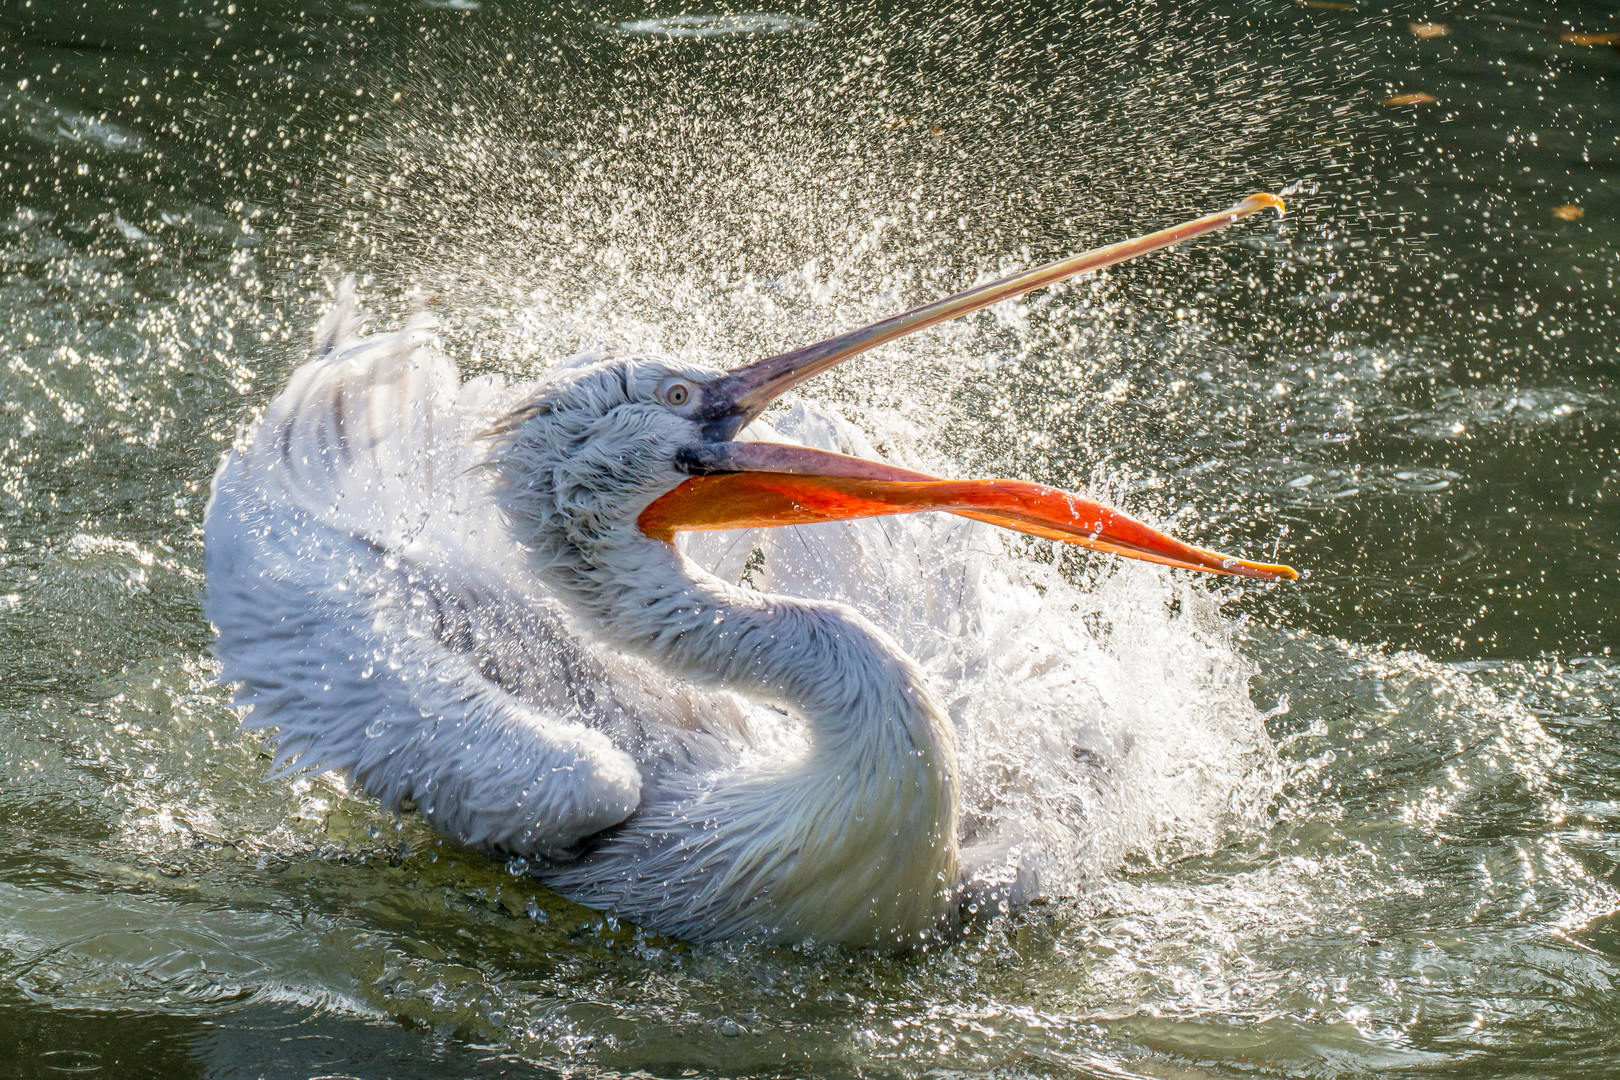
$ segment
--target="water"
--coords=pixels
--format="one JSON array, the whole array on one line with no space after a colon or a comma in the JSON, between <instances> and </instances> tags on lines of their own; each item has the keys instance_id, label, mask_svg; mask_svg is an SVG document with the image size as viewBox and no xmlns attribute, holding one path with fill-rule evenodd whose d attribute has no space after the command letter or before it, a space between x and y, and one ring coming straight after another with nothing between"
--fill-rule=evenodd
<instances>
[{"instance_id":1,"label":"water","mask_svg":"<svg viewBox=\"0 0 1620 1080\"><path fill-rule=\"evenodd\" d=\"M1591 1076L1616 1068L1620 841L1617 637L1620 632L1619 55L1599 34L1620 31L1613 2L1356 7L1318 3L799 6L774 10L442 0L412 4L17 2L0 11L0 666L0 1063L15 1076L861 1075L1146 1076ZM727 364L810 339L986 276L1296 182L1293 216L1002 308L860 360L816 392L902 449L982 472L1100 487L1194 539L1310 569L1293 588L1183 587L1031 548L1026 571L1078 592L1110 686L1164 692L1142 642L1199 645L1242 671L1270 744L1241 783L1267 793L1257 814L1225 816L1210 793L1183 805L1226 828L1141 834L1066 894L914 958L678 944L578 908L320 778L266 784L263 744L242 736L213 679L200 607L200 518L211 468L239 425L282 383L336 278L357 271L385 322L431 296L467 369L517 375L584 345L661 348Z\"/></svg>"}]
</instances>

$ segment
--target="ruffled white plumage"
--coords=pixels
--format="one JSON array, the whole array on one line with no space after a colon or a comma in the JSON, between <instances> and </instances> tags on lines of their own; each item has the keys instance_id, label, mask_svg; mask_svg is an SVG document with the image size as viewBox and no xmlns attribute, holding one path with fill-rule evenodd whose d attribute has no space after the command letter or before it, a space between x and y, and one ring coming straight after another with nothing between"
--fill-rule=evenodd
<instances>
[{"instance_id":1,"label":"ruffled white plumage","mask_svg":"<svg viewBox=\"0 0 1620 1080\"><path fill-rule=\"evenodd\" d=\"M277 768L340 768L387 805L414 800L437 828L470 845L526 854L556 852L625 818L640 802L641 770L623 747L639 744L639 718L614 696L600 664L579 645L503 537L479 467L477 434L507 394L498 380L459 381L454 365L428 345L425 319L392 334L360 338L352 285L346 281L334 309L317 328L315 356L298 370L252 432L220 464L206 521L207 614L218 629L223 680L239 682L238 703L253 706L245 725L277 728Z\"/></svg>"}]
</instances>

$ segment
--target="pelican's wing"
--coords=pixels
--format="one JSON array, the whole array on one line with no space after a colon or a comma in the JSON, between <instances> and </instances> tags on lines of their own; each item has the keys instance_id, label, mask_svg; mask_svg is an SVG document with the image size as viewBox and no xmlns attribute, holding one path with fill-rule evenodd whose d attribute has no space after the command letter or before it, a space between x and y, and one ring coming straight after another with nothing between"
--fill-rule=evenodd
<instances>
[{"instance_id":1,"label":"pelican's wing","mask_svg":"<svg viewBox=\"0 0 1620 1080\"><path fill-rule=\"evenodd\" d=\"M630 752L639 736L631 716L617 718L598 664L578 646L515 556L486 493L476 437L507 391L492 379L460 384L453 362L427 345L426 321L417 319L397 333L360 338L352 285L343 283L336 306L317 329L315 353L219 467L205 524L207 615L217 628L222 680L238 683L237 703L252 706L243 726L277 729L277 769L341 769L388 806L412 799L436 828L470 845L522 854L560 854L577 841L625 819L640 803L642 776Z\"/></svg>"}]
</instances>

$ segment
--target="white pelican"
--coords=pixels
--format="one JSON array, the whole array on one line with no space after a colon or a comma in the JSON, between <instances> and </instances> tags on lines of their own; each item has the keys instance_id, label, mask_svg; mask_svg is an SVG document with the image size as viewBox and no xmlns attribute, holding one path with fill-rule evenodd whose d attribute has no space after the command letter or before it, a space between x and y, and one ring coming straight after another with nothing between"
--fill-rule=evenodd
<instances>
[{"instance_id":1,"label":"white pelican","mask_svg":"<svg viewBox=\"0 0 1620 1080\"><path fill-rule=\"evenodd\" d=\"M1260 194L1220 213L1010 277L823 342L726 372L658 357L576 361L515 387L487 377L462 383L451 361L428 346L424 316L395 333L361 337L351 280L316 329L313 354L218 467L205 523L207 614L219 632L216 650L250 728L276 728L276 769L339 769L389 808L415 804L434 827L465 845L531 861L537 878L570 898L686 939L811 940L902 949L951 925L965 896L1018 902L1018 882L986 873L960 850L957 733L919 665L883 630L840 602L740 588L702 570L673 541L679 531L791 525L940 509L1027 533L1180 567L1262 578L1295 578L1294 571L1195 549L1083 497L1016 480L949 481L824 449L738 437L781 393L864 349L1033 288L1213 231L1280 200Z\"/></svg>"}]
</instances>

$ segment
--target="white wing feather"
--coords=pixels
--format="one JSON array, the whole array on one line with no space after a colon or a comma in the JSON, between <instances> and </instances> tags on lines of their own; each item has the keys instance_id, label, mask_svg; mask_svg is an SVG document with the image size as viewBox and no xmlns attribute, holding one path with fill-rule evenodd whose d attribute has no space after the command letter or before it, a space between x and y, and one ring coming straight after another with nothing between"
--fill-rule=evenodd
<instances>
[{"instance_id":1,"label":"white wing feather","mask_svg":"<svg viewBox=\"0 0 1620 1080\"><path fill-rule=\"evenodd\" d=\"M397 333L360 338L352 282L344 281L335 308L317 327L315 356L295 373L257 427L221 462L206 520L207 615L217 628L223 680L238 682L237 703L253 707L243 726L276 729L276 769L339 768L388 806L413 799L436 828L469 845L518 853L559 855L583 838L621 821L641 803L642 775L630 753L642 739L638 722L614 698L600 665L574 641L537 585L526 577L484 491L476 435L508 391L491 379L461 384L453 362L427 345L426 320L419 317Z\"/></svg>"}]
</instances>

